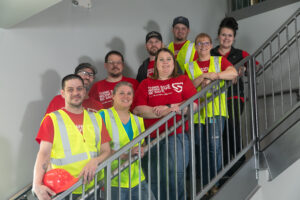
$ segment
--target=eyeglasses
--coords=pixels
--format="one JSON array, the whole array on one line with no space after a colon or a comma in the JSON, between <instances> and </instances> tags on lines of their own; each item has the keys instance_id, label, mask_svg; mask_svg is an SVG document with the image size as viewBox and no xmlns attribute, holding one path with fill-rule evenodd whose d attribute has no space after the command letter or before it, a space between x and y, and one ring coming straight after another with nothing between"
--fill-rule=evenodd
<instances>
[{"instance_id":1,"label":"eyeglasses","mask_svg":"<svg viewBox=\"0 0 300 200\"><path fill-rule=\"evenodd\" d=\"M110 65L120 65L124 63L121 61L115 61L117 62L112 61L108 61L106 62Z\"/></svg>"},{"instance_id":2,"label":"eyeglasses","mask_svg":"<svg viewBox=\"0 0 300 200\"><path fill-rule=\"evenodd\" d=\"M198 42L197 45L200 46L209 46L210 44L210 42Z\"/></svg>"},{"instance_id":3,"label":"eyeglasses","mask_svg":"<svg viewBox=\"0 0 300 200\"><path fill-rule=\"evenodd\" d=\"M76 74L83 76L87 76L91 78L94 78L95 74L93 73L88 72L84 71L80 71Z\"/></svg>"}]
</instances>

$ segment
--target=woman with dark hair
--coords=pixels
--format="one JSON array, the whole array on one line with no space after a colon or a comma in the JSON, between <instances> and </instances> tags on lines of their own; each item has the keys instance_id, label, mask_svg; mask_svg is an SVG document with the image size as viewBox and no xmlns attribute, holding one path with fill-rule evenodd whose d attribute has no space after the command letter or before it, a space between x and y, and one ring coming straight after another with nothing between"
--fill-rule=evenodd
<instances>
[{"instance_id":1,"label":"woman with dark hair","mask_svg":"<svg viewBox=\"0 0 300 200\"><path fill-rule=\"evenodd\" d=\"M163 48L156 53L154 72L153 77L143 80L138 87L134 101L135 109L132 111L136 114L143 117L145 122L145 127L148 128L157 122L163 117L173 111L177 113L176 118L177 122L181 120L181 114L179 107L182 103L191 97L196 94L196 90L191 81L186 75L178 76L176 70L176 62L173 54L170 50ZM159 144L159 153L156 147L152 148L151 153L151 189L158 200L158 181L160 182L160 199L167 199L167 193L169 193L169 199L176 199L176 175L177 177L177 183L178 199L184 199L184 173L189 161L189 142L187 134L187 123L184 131L181 126L176 129L176 134L173 132L168 134L168 140L164 139ZM159 174L160 180L158 180L157 168L157 158L159 155L160 172ZM175 124L173 118L168 121L168 128L172 127ZM159 129L159 135L165 131L165 125L162 125ZM151 139L156 139L156 131L150 134ZM169 178L167 179L166 169L169 168ZM195 102L193 106L195 110L197 106ZM166 162L167 158L168 153L168 167ZM183 159L185 153L185 166ZM167 191L167 185L169 185L169 191Z\"/></svg>"},{"instance_id":2,"label":"woman with dark hair","mask_svg":"<svg viewBox=\"0 0 300 200\"><path fill-rule=\"evenodd\" d=\"M243 112L244 106L244 86L242 78L238 78L238 85L236 81L233 81L233 86L228 88L227 98L228 114L229 115L228 122L228 126L229 133L227 134L223 134L223 142L224 160L225 164L237 154L241 151L241 147L242 145L241 141L240 124L240 116ZM218 35L219 45L211 50L211 56L222 56L226 58L234 65L250 54L245 51L240 49L233 48L233 45L238 28L238 24L233 17L225 17L221 22L218 29ZM239 75L240 77L245 69L245 66L241 66L239 69ZM228 147L230 151L230 156L228 159ZM228 142L227 135L229 136L229 147L227 146ZM226 128L223 130L227 130Z\"/></svg>"}]
</instances>

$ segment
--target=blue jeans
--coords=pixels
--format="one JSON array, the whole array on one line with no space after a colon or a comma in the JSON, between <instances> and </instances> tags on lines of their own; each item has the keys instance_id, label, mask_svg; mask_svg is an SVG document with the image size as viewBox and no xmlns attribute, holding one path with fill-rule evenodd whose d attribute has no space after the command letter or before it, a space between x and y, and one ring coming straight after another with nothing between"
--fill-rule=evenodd
<instances>
[{"instance_id":1,"label":"blue jeans","mask_svg":"<svg viewBox=\"0 0 300 200\"><path fill-rule=\"evenodd\" d=\"M177 182L178 198L179 200L184 199L184 174L186 170L189 160L189 140L187 134L177 134L176 136L174 135L168 137L168 149L166 149L166 139L165 139L159 143L159 168L160 166L159 173L160 179L158 180L158 176L157 172L158 168L157 155L157 145L153 146L151 150L151 180L148 179L148 182L151 181L151 188L154 195L158 200L158 182L159 180L160 186L159 188L160 192L160 199L162 200L167 199L167 192L169 192L169 199L176 199L176 185L175 178L177 174ZM167 164L166 162L167 158L167 152L168 154L168 181L167 178ZM176 166L175 159L175 150L177 154L177 164ZM167 184L169 184L169 191L167 191ZM185 164L183 157L185 151ZM183 150L183 142L185 146L185 150ZM175 148L175 138L176 140L176 151ZM177 169L175 169L177 165Z\"/></svg>"},{"instance_id":2,"label":"blue jeans","mask_svg":"<svg viewBox=\"0 0 300 200\"><path fill-rule=\"evenodd\" d=\"M140 184L141 188L141 198L140 200L148 200L148 185L146 181L142 181ZM131 194L132 200L139 200L139 189L139 185L135 186L136 187L131 188ZM119 188L117 187L112 187L111 190L111 199L114 200L119 200ZM129 200L129 188L120 188L121 190L121 196L120 200ZM151 193L150 195L152 196L151 199L153 199L153 194Z\"/></svg>"},{"instance_id":3,"label":"blue jeans","mask_svg":"<svg viewBox=\"0 0 300 200\"><path fill-rule=\"evenodd\" d=\"M201 134L201 152L200 156L196 156L196 161L199 165L200 162L199 157L201 157L202 163L202 173L200 172L202 176L203 180L203 185L207 185L208 181L215 177L216 173L220 171L222 166L222 155L221 140L225 122L226 117L220 116L216 116L213 118L206 118L206 125L200 124ZM195 139L196 149L199 149L200 141L199 124L195 124ZM210 174L210 179L208 179L208 170ZM200 166L196 168L200 170ZM199 174L199 170L198 172L197 174ZM209 154L208 153L209 150Z\"/></svg>"}]
</instances>

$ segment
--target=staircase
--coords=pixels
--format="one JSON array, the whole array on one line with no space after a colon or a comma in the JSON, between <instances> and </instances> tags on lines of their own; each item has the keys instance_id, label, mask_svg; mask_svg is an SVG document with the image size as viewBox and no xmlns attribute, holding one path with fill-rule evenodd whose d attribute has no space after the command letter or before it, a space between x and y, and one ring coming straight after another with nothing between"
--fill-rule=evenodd
<instances>
[{"instance_id":1,"label":"staircase","mask_svg":"<svg viewBox=\"0 0 300 200\"><path fill-rule=\"evenodd\" d=\"M141 160L141 156L132 157L117 169L112 172L111 163L115 160L119 160L122 154L144 139L148 142L144 154L150 156L151 148L159 148L159 141L168 140L167 135L180 125L184 125L185 121L189 122L190 156L189 171L184 174L185 199L229 199L233 200L250 199L260 188L259 182L261 171L268 172L268 181L272 181L300 158L300 138L299 134L300 128L300 52L299 43L300 37L298 27L300 27L300 8L253 54L245 58L234 67L238 68L245 65L248 69L247 74L240 77L245 86L245 94L244 113L238 105L238 116L241 122L240 127L241 141L234 142L241 145L240 153L235 149L234 156L227 162L223 161L221 170L217 172L216 177L210 177L208 184L204 185L201 177L196 177L196 170L201 172L202 164L196 168L195 138L193 122L194 118L192 105L196 99L200 105L196 113L200 114L201 109L207 106L209 102L214 101L214 97L218 96L225 92L227 95L227 90L233 83L227 82L223 88L219 89L220 82L216 81L201 91L183 104L180 109L188 109L188 115L182 115L182 120L176 123L174 127L161 134L154 140L150 141L150 133L157 131L160 126L165 126L168 120L172 119L175 121L175 113L171 113L163 118L109 158L98 167L97 171L105 170L105 179L96 184L92 190L82 194L83 198L92 195L98 198L111 199L111 180L130 164L136 160ZM228 178L215 195L211 194L212 190L235 164L243 157L247 159L232 177ZM72 192L78 187L85 187L80 180L66 191L58 195L54 199L72 198ZM30 194L31 186L28 186L10 199L34 199ZM230 157L229 149L222 152L223 159L226 154ZM207 93L214 93L211 97L207 99ZM144 172L151 178L150 170ZM105 191L98 190L104 186ZM261 64L256 65L255 60ZM228 134L228 130L223 134ZM239 88L239 80L237 83ZM228 125L228 121L224 122Z\"/></svg>"}]
</instances>

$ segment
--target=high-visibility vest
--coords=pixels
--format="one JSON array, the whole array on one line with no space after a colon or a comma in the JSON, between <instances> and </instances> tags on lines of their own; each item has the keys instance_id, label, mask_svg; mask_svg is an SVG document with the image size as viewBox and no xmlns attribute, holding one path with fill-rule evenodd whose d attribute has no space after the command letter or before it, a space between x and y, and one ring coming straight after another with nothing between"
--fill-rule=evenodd
<instances>
[{"instance_id":1,"label":"high-visibility vest","mask_svg":"<svg viewBox=\"0 0 300 200\"><path fill-rule=\"evenodd\" d=\"M181 68L183 73L185 72L185 66L184 68L185 63L193 62L194 57L196 52L194 43L190 42L192 41L187 40L178 53L176 59ZM168 45L168 49L174 53L175 52L174 47L174 43L172 42Z\"/></svg>"},{"instance_id":2,"label":"high-visibility vest","mask_svg":"<svg viewBox=\"0 0 300 200\"><path fill-rule=\"evenodd\" d=\"M110 107L112 108L100 110L104 112L106 128L107 128L108 132L112 139L111 148L115 151L117 151L124 146L130 142L130 140L125 130L117 112L114 107ZM131 189L139 184L139 175L141 176L141 181L145 180L145 177L141 167L139 169L139 162L138 160L131 164ZM137 116L130 113L131 124L133 131L133 138L137 137L141 133L145 130L144 125L143 118ZM121 172L120 187L125 188L129 188L129 168L127 168ZM114 188L119 186L119 178L118 176L111 180L111 184ZM118 168L118 160L114 160L111 166L113 170ZM141 143L145 142L143 139ZM138 147L138 144L134 145ZM120 166L122 164L122 160L121 162ZM139 170L140 170L140 174L139 174Z\"/></svg>"},{"instance_id":3,"label":"high-visibility vest","mask_svg":"<svg viewBox=\"0 0 300 200\"><path fill-rule=\"evenodd\" d=\"M205 125L205 117L207 117L220 116L219 115L227 117L227 112L225 98L225 92L222 92L220 96L221 96L221 100L220 102L218 92L215 96L214 100L208 103L207 106L207 116L206 115L205 109L204 107L201 111L200 118L200 122ZM188 75L191 80L193 80L203 74L197 62L198 61L196 61L185 64L185 68ZM210 59L210 63L209 67L208 72L214 72L216 73L221 72L221 63L222 57L220 56L211 56ZM194 116L194 123L199 123L198 117L198 113L197 112ZM223 80L221 81L220 82L220 87L214 88L215 90L224 86L224 80ZM211 97L212 93L211 92L207 92L207 98ZM197 86L197 91L201 91L201 86ZM213 101L214 103L214 108L213 110L212 103ZM204 101L204 98L200 100Z\"/></svg>"},{"instance_id":4,"label":"high-visibility vest","mask_svg":"<svg viewBox=\"0 0 300 200\"><path fill-rule=\"evenodd\" d=\"M59 110L48 114L52 120L54 128L54 135L52 148L51 153L51 158L50 162L53 169L57 168L61 168L67 170L72 176L77 177L88 162L93 158L98 157L100 153L101 141L101 137L100 135L102 127L102 120L100 116L96 113L89 112L84 109L83 128L83 133L82 135L66 112L62 110ZM73 193L78 194L82 194L82 187L78 187ZM94 182L93 180L90 184L86 184L86 189L93 187Z\"/></svg>"}]
</instances>

